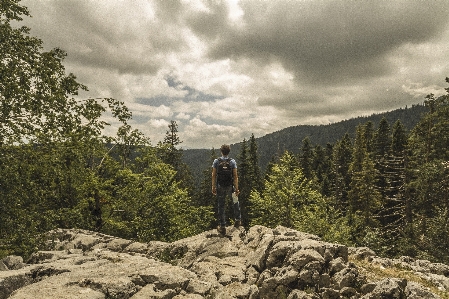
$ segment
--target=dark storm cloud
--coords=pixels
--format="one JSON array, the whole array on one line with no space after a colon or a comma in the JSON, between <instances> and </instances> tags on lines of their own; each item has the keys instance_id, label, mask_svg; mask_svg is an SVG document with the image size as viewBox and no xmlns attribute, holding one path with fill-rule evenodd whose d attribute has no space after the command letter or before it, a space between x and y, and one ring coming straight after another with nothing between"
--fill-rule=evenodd
<instances>
[{"instance_id":1,"label":"dark storm cloud","mask_svg":"<svg viewBox=\"0 0 449 299\"><path fill-rule=\"evenodd\" d=\"M32 34L40 37L45 40L47 48L61 47L69 53L67 60L72 63L88 67L109 69L121 73L130 73L135 74L156 73L165 62L163 56L167 53L181 51L184 44L179 32L164 20L163 24L155 17L152 21L144 11L139 11L139 7L126 5L127 2L122 2L122 12L118 7L108 9L106 1L67 0L49 1L23 1L30 10L33 16L40 19L40 26L32 28ZM163 16L166 7L155 13ZM173 9L175 2L171 1ZM62 27L57 24L64 24Z\"/></svg>"},{"instance_id":2,"label":"dark storm cloud","mask_svg":"<svg viewBox=\"0 0 449 299\"><path fill-rule=\"evenodd\" d=\"M191 27L199 33L208 37L213 45L209 53L210 57L217 59L231 57L235 59L244 58L259 58L261 62L278 61L287 69L295 74L296 80L309 83L342 84L349 84L353 81L363 78L372 78L388 74L392 71L386 56L390 51L404 44L424 42L440 34L449 20L448 14L449 1L379 1L245 1L241 3L244 13L242 26L228 26L226 31L211 30L212 36L204 35L204 30L215 27L224 17L221 10L205 14L207 17L197 19L202 21L201 31L198 26Z\"/></svg>"},{"instance_id":3,"label":"dark storm cloud","mask_svg":"<svg viewBox=\"0 0 449 299\"><path fill-rule=\"evenodd\" d=\"M67 71L74 72L90 89L89 97L111 97L123 100L133 113L135 124L157 142L163 137L170 120L175 119L180 123L180 134L186 138L184 144L193 147L204 147L215 142L215 133L222 130L232 143L247 138L249 132L260 136L289 126L301 124L322 124L395 109L420 103L428 93L440 94L447 85L443 79L449 75L449 17L449 0L443 0L151 0L24 0L20 2L29 8L33 19L25 18L25 25L30 25L32 35L42 38L46 49L60 47L69 53L65 62Z\"/></svg>"}]
</instances>

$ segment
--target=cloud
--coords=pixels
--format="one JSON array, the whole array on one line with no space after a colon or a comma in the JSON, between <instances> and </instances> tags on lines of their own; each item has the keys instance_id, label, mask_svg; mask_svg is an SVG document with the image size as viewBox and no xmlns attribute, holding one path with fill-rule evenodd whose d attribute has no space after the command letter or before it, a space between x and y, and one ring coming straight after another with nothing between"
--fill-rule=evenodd
<instances>
[{"instance_id":1,"label":"cloud","mask_svg":"<svg viewBox=\"0 0 449 299\"><path fill-rule=\"evenodd\" d=\"M340 84L388 74L392 71L386 58L390 51L405 43L419 44L442 34L442 24L447 24L448 7L449 3L445 1L436 1L431 4L421 1L305 1L277 1L241 2L245 13L242 19L244 26L236 27L229 27L208 39L214 42L209 52L210 58L217 59L231 56L235 59L252 57L264 61L276 61L281 63L285 69L293 72L298 81L310 84ZM223 17L219 9L213 14L217 18ZM208 24L203 24L203 28L208 28Z\"/></svg>"},{"instance_id":2,"label":"cloud","mask_svg":"<svg viewBox=\"0 0 449 299\"><path fill-rule=\"evenodd\" d=\"M353 117L391 110L422 102L428 93L442 94L446 85L443 79L449 75L449 0L422 1L416 0L329 1L325 0L303 1L274 0L270 1L248 0L206 1L110 0L106 1L84 0L25 0L21 3L28 7L33 17L24 21L31 29L31 34L43 39L45 49L60 47L69 53L65 62L67 71L75 73L79 81L89 87L89 92L81 92L82 97L112 97L125 102L133 114L132 124L144 132L155 143L162 140L171 120L177 121L183 146L202 148L218 147L224 142L238 142L252 135L261 136L286 127L301 124L325 124Z\"/></svg>"}]
</instances>

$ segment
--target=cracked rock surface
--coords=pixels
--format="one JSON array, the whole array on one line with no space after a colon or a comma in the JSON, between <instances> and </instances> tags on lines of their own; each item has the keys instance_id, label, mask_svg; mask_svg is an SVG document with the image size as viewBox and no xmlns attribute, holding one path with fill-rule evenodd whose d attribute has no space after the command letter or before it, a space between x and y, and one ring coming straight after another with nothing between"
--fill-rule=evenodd
<instances>
[{"instance_id":1,"label":"cracked rock surface","mask_svg":"<svg viewBox=\"0 0 449 299\"><path fill-rule=\"evenodd\" d=\"M449 266L404 257L396 260L379 258L368 248L352 248L322 241L316 236L281 227L273 229L261 226L254 226L247 231L243 228L227 227L227 233L223 236L212 230L195 236L170 243L159 242L139 243L85 230L55 230L47 233L47 249L35 253L26 261L19 257L11 256L0 261L0 299L12 298L17 299L39 298L96 299L122 298L127 299L162 298L166 299L233 298L286 298L291 299L350 298L354 299L401 298L441 298L422 285L405 279L387 278L371 282L349 257L362 260L382 267L394 265L414 272L423 279L432 283L443 291L449 291Z\"/></svg>"}]
</instances>

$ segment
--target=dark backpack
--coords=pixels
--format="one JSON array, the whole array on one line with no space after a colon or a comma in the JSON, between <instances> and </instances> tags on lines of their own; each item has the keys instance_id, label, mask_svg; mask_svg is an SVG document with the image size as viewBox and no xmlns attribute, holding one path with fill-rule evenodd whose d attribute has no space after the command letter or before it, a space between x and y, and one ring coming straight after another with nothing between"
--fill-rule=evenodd
<instances>
[{"instance_id":1,"label":"dark backpack","mask_svg":"<svg viewBox=\"0 0 449 299\"><path fill-rule=\"evenodd\" d=\"M230 164L231 158L219 158L218 161L219 163L217 169L217 181L219 185L225 187L230 186L233 184L233 180L232 169Z\"/></svg>"}]
</instances>

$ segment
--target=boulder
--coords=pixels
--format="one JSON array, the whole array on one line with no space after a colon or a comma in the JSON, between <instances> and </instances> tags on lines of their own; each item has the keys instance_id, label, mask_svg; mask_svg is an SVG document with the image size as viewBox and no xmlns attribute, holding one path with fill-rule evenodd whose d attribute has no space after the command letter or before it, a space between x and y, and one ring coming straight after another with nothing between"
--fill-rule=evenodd
<instances>
[{"instance_id":1,"label":"boulder","mask_svg":"<svg viewBox=\"0 0 449 299\"><path fill-rule=\"evenodd\" d=\"M407 269L442 290L449 290L446 265L404 257L395 260L379 258L368 248L353 248L321 241L318 237L280 226L273 229L261 226L254 226L247 231L243 228L227 227L225 236L212 230L171 243L154 241L147 243L141 243L83 230L55 230L48 233L45 247L34 253L24 262L22 258L11 256L0 261L0 299L38 298L89 299L121 298L125 299L156 298L183 299L218 298L260 299L265 298L311 299L362 298L366 299L387 298L440 298L418 283L392 277L376 281L368 281L357 266L349 261L349 257L370 262L373 267L398 266Z\"/></svg>"}]
</instances>

